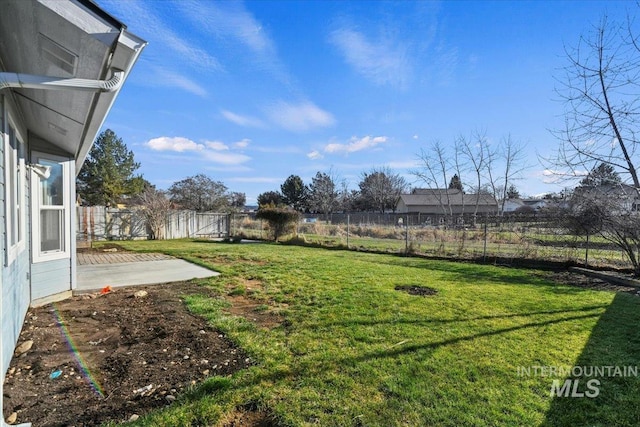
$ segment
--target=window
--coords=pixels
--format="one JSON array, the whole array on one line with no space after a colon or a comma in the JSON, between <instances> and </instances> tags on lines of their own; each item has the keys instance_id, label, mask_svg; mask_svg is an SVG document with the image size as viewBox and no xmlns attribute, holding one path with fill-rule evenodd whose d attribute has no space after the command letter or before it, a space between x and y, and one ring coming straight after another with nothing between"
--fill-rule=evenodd
<instances>
[{"instance_id":1,"label":"window","mask_svg":"<svg viewBox=\"0 0 640 427\"><path fill-rule=\"evenodd\" d=\"M32 191L34 215L34 236L33 243L34 261L42 261L69 257L70 220L69 203L69 168L67 159L57 158L55 156L33 155L34 162L48 169L48 176L35 173L32 173Z\"/></svg>"},{"instance_id":2,"label":"window","mask_svg":"<svg viewBox=\"0 0 640 427\"><path fill-rule=\"evenodd\" d=\"M19 252L25 248L25 230L26 220L25 197L25 166L24 145L11 121L7 121L7 132L5 135L4 158L5 180L5 198L6 244L7 250L6 265L10 264L16 257Z\"/></svg>"}]
</instances>

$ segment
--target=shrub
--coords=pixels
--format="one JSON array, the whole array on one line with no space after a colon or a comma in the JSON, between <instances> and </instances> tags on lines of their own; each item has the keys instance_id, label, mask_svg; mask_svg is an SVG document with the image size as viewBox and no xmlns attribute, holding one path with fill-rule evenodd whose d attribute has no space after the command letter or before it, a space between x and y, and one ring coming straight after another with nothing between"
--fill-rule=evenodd
<instances>
[{"instance_id":1,"label":"shrub","mask_svg":"<svg viewBox=\"0 0 640 427\"><path fill-rule=\"evenodd\" d=\"M278 242L278 238L294 228L300 217L300 213L289 208L277 206L271 204L267 205L261 205L257 212L256 218L266 220L273 234L274 240Z\"/></svg>"}]
</instances>

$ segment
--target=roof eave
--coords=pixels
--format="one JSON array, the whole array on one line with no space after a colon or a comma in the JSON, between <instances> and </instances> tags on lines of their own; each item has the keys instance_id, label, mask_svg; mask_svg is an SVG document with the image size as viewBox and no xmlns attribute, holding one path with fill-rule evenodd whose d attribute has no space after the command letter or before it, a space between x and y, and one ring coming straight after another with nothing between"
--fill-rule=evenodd
<instances>
[{"instance_id":1,"label":"roof eave","mask_svg":"<svg viewBox=\"0 0 640 427\"><path fill-rule=\"evenodd\" d=\"M97 93L93 103L81 141L76 154L76 171L79 172L97 136L123 85L113 92L103 92ZM118 40L117 46L113 56L113 64L118 66L117 62L127 63L123 78L125 82L130 73L132 68L138 59L147 42L131 33L123 29Z\"/></svg>"}]
</instances>

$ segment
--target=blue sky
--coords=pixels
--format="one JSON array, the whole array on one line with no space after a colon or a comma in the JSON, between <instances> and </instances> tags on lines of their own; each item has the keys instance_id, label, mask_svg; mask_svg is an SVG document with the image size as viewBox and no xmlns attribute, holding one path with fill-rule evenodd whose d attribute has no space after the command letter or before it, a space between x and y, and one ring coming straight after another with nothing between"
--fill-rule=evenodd
<instances>
[{"instance_id":1,"label":"blue sky","mask_svg":"<svg viewBox=\"0 0 640 427\"><path fill-rule=\"evenodd\" d=\"M480 130L495 144L508 135L525 146L530 165L516 185L522 194L531 195L560 190L537 161L538 154L549 154L558 143L549 130L561 126L563 107L554 91L561 66L566 65L564 45L573 46L603 14L622 19L635 3L610 1L495 1L391 1L295 1L97 0L98 4L127 25L129 30L149 42L103 126L114 130L134 153L144 177L163 190L174 182L201 172L224 183L230 190L244 192L250 205L263 191L278 190L288 175L299 175L307 184L318 171L330 173L356 189L363 173L386 166L420 188L411 172L419 166L418 153L435 140L451 145L456 137Z\"/></svg>"}]
</instances>

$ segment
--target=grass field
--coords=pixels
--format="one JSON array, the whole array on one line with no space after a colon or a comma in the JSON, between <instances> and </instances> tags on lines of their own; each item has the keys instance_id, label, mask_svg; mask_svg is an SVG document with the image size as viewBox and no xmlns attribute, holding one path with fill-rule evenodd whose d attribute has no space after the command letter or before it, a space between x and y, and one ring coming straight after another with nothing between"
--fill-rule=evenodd
<instances>
[{"instance_id":1,"label":"grass field","mask_svg":"<svg viewBox=\"0 0 640 427\"><path fill-rule=\"evenodd\" d=\"M228 244L180 240L148 242L122 242L122 246L133 250L165 252L220 271L223 275L199 282L218 291L220 298L192 297L185 300L192 311L207 318L249 353L256 365L229 378L213 377L184 396L167 409L140 419L138 425L158 426L219 425L237 407L259 408L269 414L275 425L370 426L561 426L565 425L628 426L640 425L640 379L635 376L599 376L598 397L549 397L554 378L563 383L566 377L535 374L535 367L612 366L626 367L640 365L640 297L552 284L534 271L337 250L318 249L272 244ZM228 313L228 294L255 299L258 310L280 316L281 324L269 329ZM398 285L423 285L437 290L437 295L422 297L395 290ZM578 393L586 391L586 377L580 378Z\"/></svg>"}]
</instances>

